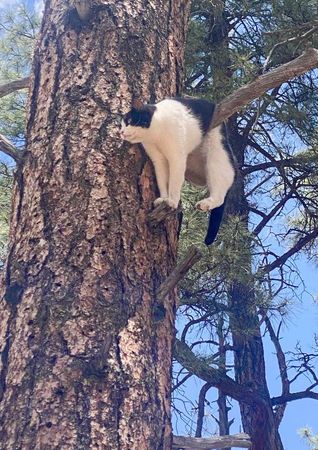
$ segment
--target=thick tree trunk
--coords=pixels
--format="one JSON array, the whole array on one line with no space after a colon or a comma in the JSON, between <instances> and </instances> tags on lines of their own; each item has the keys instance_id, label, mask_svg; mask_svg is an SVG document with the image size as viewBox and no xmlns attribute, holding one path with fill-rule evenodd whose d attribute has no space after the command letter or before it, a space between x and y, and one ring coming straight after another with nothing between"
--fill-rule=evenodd
<instances>
[{"instance_id":1,"label":"thick tree trunk","mask_svg":"<svg viewBox=\"0 0 318 450\"><path fill-rule=\"evenodd\" d=\"M0 347L0 441L3 449L69 449L150 450L171 448L170 399L171 354L174 335L175 294L165 300L165 308L156 304L155 293L175 265L178 223L175 217L155 229L146 222L156 191L152 167L141 148L124 145L119 138L119 114L129 109L132 96L153 101L178 92L180 88L188 0L116 1L96 0L88 19L82 22L69 1L47 0L40 37L35 53L27 131L27 148L22 166L18 173L13 203L10 252L7 263L5 285L2 289Z\"/></svg>"},{"instance_id":2,"label":"thick tree trunk","mask_svg":"<svg viewBox=\"0 0 318 450\"><path fill-rule=\"evenodd\" d=\"M236 381L252 390L262 398L264 402L253 405L242 402L240 404L241 417L244 431L250 435L252 443L251 450L283 450L283 448L274 414L272 407L266 379L264 351L254 296L254 288L250 285L237 281L229 287L229 295L233 312L230 318L230 322L233 344L235 350L234 355L235 373ZM248 210L245 198L243 178L238 176L228 201L228 213L240 216L243 223L248 227ZM239 164L243 165L243 157L246 144L236 131L235 117L230 120L229 134L234 152Z\"/></svg>"}]
</instances>

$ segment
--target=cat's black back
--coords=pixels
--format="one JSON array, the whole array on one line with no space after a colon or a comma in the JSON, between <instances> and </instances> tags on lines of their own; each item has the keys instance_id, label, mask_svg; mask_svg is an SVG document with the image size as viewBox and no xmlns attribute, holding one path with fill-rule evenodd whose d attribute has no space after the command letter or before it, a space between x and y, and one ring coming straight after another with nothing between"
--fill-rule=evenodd
<instances>
[{"instance_id":1,"label":"cat's black back","mask_svg":"<svg viewBox=\"0 0 318 450\"><path fill-rule=\"evenodd\" d=\"M177 101L186 107L199 121L203 134L207 133L210 127L212 120L215 108L215 104L204 99L186 98L176 97L171 99Z\"/></svg>"}]
</instances>

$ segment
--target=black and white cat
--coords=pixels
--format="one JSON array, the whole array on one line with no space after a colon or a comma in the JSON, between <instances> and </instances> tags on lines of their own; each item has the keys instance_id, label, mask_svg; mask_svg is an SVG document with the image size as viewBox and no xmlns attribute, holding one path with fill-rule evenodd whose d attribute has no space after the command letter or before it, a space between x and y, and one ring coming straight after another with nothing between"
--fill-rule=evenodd
<instances>
[{"instance_id":1,"label":"black and white cat","mask_svg":"<svg viewBox=\"0 0 318 450\"><path fill-rule=\"evenodd\" d=\"M196 204L197 208L203 211L211 211L208 230L205 240L206 245L210 245L215 239L222 220L225 198L227 193L234 181L235 173L233 157L226 139L224 124L211 130L210 126L212 121L215 105L207 100L180 98L164 99L155 105L144 105L140 107L134 107L123 117L121 132L122 138L132 143L141 143L152 161L154 165L160 196L153 203L157 205L162 202L166 202L170 207L177 208L180 200L181 189L185 179L195 185L203 187L207 186L209 190L209 196Z\"/></svg>"}]
</instances>

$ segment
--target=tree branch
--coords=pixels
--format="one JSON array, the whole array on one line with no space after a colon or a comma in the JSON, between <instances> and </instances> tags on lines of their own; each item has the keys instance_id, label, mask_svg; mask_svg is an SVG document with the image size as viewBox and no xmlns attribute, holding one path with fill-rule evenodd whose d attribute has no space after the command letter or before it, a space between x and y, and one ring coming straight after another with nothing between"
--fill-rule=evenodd
<instances>
[{"instance_id":1,"label":"tree branch","mask_svg":"<svg viewBox=\"0 0 318 450\"><path fill-rule=\"evenodd\" d=\"M251 441L249 435L245 434L235 434L237 435L220 436L216 436L209 438L197 438L182 436L173 436L173 442L172 449L179 449L204 450L209 450L212 448L216 449L221 448L228 447L251 448Z\"/></svg>"},{"instance_id":2,"label":"tree branch","mask_svg":"<svg viewBox=\"0 0 318 450\"><path fill-rule=\"evenodd\" d=\"M20 161L22 157L22 152L12 145L9 140L2 135L0 133L0 151L1 151L12 158L18 164Z\"/></svg>"},{"instance_id":3,"label":"tree branch","mask_svg":"<svg viewBox=\"0 0 318 450\"><path fill-rule=\"evenodd\" d=\"M294 36L283 41L276 43L271 50L264 64L263 72L265 72L274 52L275 52L278 47L285 45L289 43L300 41L302 41L306 39L310 36L318 29L318 25L316 23L316 25L311 28L311 29L307 31L302 35L298 36Z\"/></svg>"},{"instance_id":4,"label":"tree branch","mask_svg":"<svg viewBox=\"0 0 318 450\"><path fill-rule=\"evenodd\" d=\"M183 377L179 382L172 386L171 391L172 392L174 392L176 390L190 378L194 375L191 373L189 373Z\"/></svg>"},{"instance_id":5,"label":"tree branch","mask_svg":"<svg viewBox=\"0 0 318 450\"><path fill-rule=\"evenodd\" d=\"M176 339L175 343L174 354L175 359L185 368L191 373L197 376L202 380L221 390L225 394L240 402L252 405L256 407L257 405L261 407L266 406L265 402L257 392L247 387L236 382L223 372L215 368L209 366L203 359L196 356L190 349L187 344Z\"/></svg>"},{"instance_id":6,"label":"tree branch","mask_svg":"<svg viewBox=\"0 0 318 450\"><path fill-rule=\"evenodd\" d=\"M199 394L198 405L198 411L197 424L196 428L195 437L202 437L203 422L205 411L205 407L206 395L208 391L212 386L210 383L205 383L202 387Z\"/></svg>"},{"instance_id":7,"label":"tree branch","mask_svg":"<svg viewBox=\"0 0 318 450\"><path fill-rule=\"evenodd\" d=\"M273 328L269 318L265 315L265 322L270 335L270 337L274 345L276 350L276 354L279 368L281 381L282 385L282 396L288 395L290 392L289 388L290 384L288 377L287 370L287 365L285 355L280 344L279 338L279 334L281 323L276 334ZM281 403L277 408L275 412L275 419L278 426L281 422L286 408L286 403Z\"/></svg>"},{"instance_id":8,"label":"tree branch","mask_svg":"<svg viewBox=\"0 0 318 450\"><path fill-rule=\"evenodd\" d=\"M318 393L308 390L303 391L294 393L291 393L277 397L272 397L271 402L272 406L280 405L288 402L300 399L309 398L313 399L318 400Z\"/></svg>"},{"instance_id":9,"label":"tree branch","mask_svg":"<svg viewBox=\"0 0 318 450\"><path fill-rule=\"evenodd\" d=\"M191 268L195 263L201 259L202 255L199 249L194 246L191 246L188 251L185 257L175 268L165 281L161 285L157 291L156 296L158 303L162 303L167 295L171 292L171 290L175 288L178 283L185 275Z\"/></svg>"},{"instance_id":10,"label":"tree branch","mask_svg":"<svg viewBox=\"0 0 318 450\"><path fill-rule=\"evenodd\" d=\"M248 175L257 171L264 170L271 168L284 167L294 167L292 166L298 163L299 165L299 160L296 158L288 158L286 159L278 160L267 162L257 164L249 166L245 166L241 171L242 175L244 176Z\"/></svg>"},{"instance_id":11,"label":"tree branch","mask_svg":"<svg viewBox=\"0 0 318 450\"><path fill-rule=\"evenodd\" d=\"M0 86L0 98L18 90L24 89L29 87L30 77L25 77L25 78L17 80L1 85Z\"/></svg>"},{"instance_id":12,"label":"tree branch","mask_svg":"<svg viewBox=\"0 0 318 450\"><path fill-rule=\"evenodd\" d=\"M226 119L238 111L249 102L259 97L269 90L291 79L301 75L308 71L317 67L318 65L318 49L310 48L297 58L287 63L280 66L265 74L260 76L252 82L240 88L234 92L217 105L212 125L213 128L221 124Z\"/></svg>"},{"instance_id":13,"label":"tree branch","mask_svg":"<svg viewBox=\"0 0 318 450\"><path fill-rule=\"evenodd\" d=\"M176 214L180 213L180 208L176 209L171 207L166 203L162 202L152 210L150 214L148 216L149 223L153 226L157 225L163 221L169 216L178 215Z\"/></svg>"},{"instance_id":14,"label":"tree branch","mask_svg":"<svg viewBox=\"0 0 318 450\"><path fill-rule=\"evenodd\" d=\"M318 237L318 228L316 228L310 233L309 233L305 236L299 239L295 245L289 250L279 257L276 260L271 263L266 265L261 269L263 273L268 273L275 269L276 268L282 265L287 261L289 257L293 256L294 254L298 252L305 246L313 240Z\"/></svg>"},{"instance_id":15,"label":"tree branch","mask_svg":"<svg viewBox=\"0 0 318 450\"><path fill-rule=\"evenodd\" d=\"M263 218L255 228L253 231L253 235L256 236L261 232L266 225L278 212L278 211L284 207L288 200L292 198L292 192L289 192L288 194L284 196L268 214L263 217Z\"/></svg>"}]
</instances>

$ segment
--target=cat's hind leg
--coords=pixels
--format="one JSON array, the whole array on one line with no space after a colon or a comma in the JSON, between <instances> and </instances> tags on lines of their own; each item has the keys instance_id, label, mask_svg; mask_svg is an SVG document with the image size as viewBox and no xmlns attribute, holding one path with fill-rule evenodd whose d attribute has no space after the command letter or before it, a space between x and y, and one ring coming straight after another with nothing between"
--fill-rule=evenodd
<instances>
[{"instance_id":1,"label":"cat's hind leg","mask_svg":"<svg viewBox=\"0 0 318 450\"><path fill-rule=\"evenodd\" d=\"M204 150L206 153L206 180L210 196L200 201L195 206L202 211L208 211L223 205L227 193L233 183L235 175L234 167L230 159L228 151L223 142L223 137L221 133L221 127L217 127L209 132L209 134L205 137Z\"/></svg>"}]
</instances>

